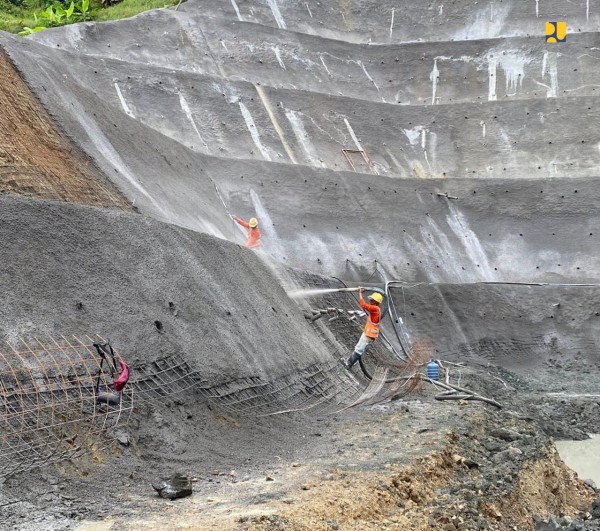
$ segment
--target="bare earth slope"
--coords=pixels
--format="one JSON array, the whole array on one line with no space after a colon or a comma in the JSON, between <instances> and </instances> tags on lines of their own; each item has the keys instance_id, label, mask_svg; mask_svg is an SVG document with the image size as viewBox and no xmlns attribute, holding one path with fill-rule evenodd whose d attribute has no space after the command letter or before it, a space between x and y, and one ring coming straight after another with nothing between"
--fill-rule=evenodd
<instances>
[{"instance_id":1,"label":"bare earth slope","mask_svg":"<svg viewBox=\"0 0 600 531\"><path fill-rule=\"evenodd\" d=\"M0 52L0 106L2 110L0 117L0 191L94 205L112 206L128 209L127 201L112 183L97 169L92 160L88 157L58 129L49 115L17 73L5 53Z\"/></svg>"}]
</instances>

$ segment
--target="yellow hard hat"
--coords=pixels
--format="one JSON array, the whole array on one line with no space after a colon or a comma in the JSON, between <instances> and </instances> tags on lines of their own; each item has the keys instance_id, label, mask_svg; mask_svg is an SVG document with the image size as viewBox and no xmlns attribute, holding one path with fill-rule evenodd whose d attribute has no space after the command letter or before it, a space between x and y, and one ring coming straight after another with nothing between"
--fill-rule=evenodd
<instances>
[{"instance_id":1,"label":"yellow hard hat","mask_svg":"<svg viewBox=\"0 0 600 531\"><path fill-rule=\"evenodd\" d=\"M249 225L252 229L253 228L257 227L258 223L258 222L257 218L253 217L249 220Z\"/></svg>"},{"instance_id":2,"label":"yellow hard hat","mask_svg":"<svg viewBox=\"0 0 600 531\"><path fill-rule=\"evenodd\" d=\"M383 302L383 295L377 292L376 292L371 295L368 298L377 302L380 304Z\"/></svg>"}]
</instances>

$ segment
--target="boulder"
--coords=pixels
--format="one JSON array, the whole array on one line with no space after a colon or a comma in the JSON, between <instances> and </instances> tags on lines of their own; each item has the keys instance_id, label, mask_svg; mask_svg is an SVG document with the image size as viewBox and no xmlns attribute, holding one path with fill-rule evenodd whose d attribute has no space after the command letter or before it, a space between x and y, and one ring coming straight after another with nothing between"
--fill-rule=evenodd
<instances>
[{"instance_id":1,"label":"boulder","mask_svg":"<svg viewBox=\"0 0 600 531\"><path fill-rule=\"evenodd\" d=\"M191 479L184 475L179 473L175 473L169 478L159 478L152 482L153 487L161 497L168 499L175 499L190 496L192 493L192 484Z\"/></svg>"}]
</instances>

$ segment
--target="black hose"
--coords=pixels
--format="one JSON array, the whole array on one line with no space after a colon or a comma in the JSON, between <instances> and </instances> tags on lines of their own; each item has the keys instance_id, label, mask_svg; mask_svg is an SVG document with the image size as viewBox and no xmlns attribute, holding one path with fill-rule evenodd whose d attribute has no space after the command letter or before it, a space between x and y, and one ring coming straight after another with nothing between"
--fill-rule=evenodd
<instances>
[{"instance_id":1,"label":"black hose","mask_svg":"<svg viewBox=\"0 0 600 531\"><path fill-rule=\"evenodd\" d=\"M373 380L372 376L369 372L364 363L361 356L358 360L361 369L365 377L369 380ZM388 384L397 382L401 380L405 380L407 378L403 377L392 377L394 378L389 378L385 380L384 381L385 384Z\"/></svg>"},{"instance_id":2,"label":"black hose","mask_svg":"<svg viewBox=\"0 0 600 531\"><path fill-rule=\"evenodd\" d=\"M358 361L361 369L364 375L367 379L372 380L373 378L371 374L368 371L364 363L363 364L362 356L360 356Z\"/></svg>"}]
</instances>

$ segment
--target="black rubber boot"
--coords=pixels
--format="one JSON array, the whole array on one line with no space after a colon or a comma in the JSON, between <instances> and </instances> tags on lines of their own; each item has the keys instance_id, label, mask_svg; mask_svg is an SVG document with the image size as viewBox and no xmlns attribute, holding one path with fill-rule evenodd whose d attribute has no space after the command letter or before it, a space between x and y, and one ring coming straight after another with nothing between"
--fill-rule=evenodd
<instances>
[{"instance_id":1,"label":"black rubber boot","mask_svg":"<svg viewBox=\"0 0 600 531\"><path fill-rule=\"evenodd\" d=\"M358 362L361 357L361 355L355 352L354 351L348 360L346 365L349 369L357 362Z\"/></svg>"}]
</instances>

